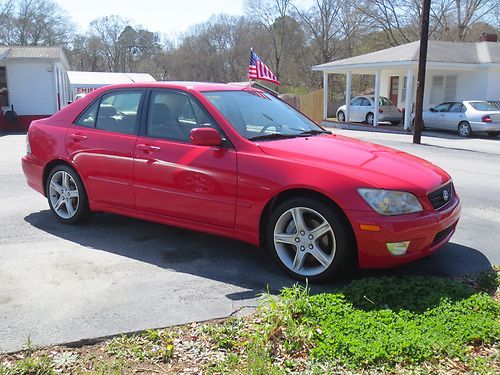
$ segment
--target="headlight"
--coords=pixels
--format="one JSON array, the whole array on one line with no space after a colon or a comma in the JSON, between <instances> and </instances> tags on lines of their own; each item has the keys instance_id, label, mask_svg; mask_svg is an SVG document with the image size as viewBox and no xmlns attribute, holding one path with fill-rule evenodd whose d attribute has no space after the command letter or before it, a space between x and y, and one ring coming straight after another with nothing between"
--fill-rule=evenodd
<instances>
[{"instance_id":1,"label":"headlight","mask_svg":"<svg viewBox=\"0 0 500 375\"><path fill-rule=\"evenodd\" d=\"M358 191L361 196L373 210L382 215L396 215L412 213L421 211L424 209L416 197L416 196L411 193L406 192L376 189L358 189Z\"/></svg>"}]
</instances>

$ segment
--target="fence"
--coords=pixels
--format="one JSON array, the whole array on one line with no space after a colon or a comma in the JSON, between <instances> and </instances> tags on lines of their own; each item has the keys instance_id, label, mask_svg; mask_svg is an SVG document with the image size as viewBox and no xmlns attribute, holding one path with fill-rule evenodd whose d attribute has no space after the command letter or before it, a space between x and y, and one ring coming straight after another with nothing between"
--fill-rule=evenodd
<instances>
[{"instance_id":1,"label":"fence","mask_svg":"<svg viewBox=\"0 0 500 375\"><path fill-rule=\"evenodd\" d=\"M324 90L320 89L304 95L299 97L287 95L283 95L281 98L289 104L299 110L314 121L319 122L323 121L323 91Z\"/></svg>"}]
</instances>

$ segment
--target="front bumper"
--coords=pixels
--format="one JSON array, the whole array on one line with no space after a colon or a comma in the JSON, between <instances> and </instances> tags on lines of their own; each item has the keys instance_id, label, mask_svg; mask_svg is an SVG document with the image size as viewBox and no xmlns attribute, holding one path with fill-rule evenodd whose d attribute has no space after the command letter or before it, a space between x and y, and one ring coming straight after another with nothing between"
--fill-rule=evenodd
<instances>
[{"instance_id":1,"label":"front bumper","mask_svg":"<svg viewBox=\"0 0 500 375\"><path fill-rule=\"evenodd\" d=\"M385 268L404 264L429 255L448 242L454 232L460 216L461 205L458 197L455 193L449 204L440 210L424 211L419 213L394 216L384 216L371 211L346 211L354 231L358 248L358 264L360 268ZM390 254L387 248L387 243L410 241L409 247L405 255L397 256ZM360 225L378 226L380 231L369 231L361 229Z\"/></svg>"}]
</instances>

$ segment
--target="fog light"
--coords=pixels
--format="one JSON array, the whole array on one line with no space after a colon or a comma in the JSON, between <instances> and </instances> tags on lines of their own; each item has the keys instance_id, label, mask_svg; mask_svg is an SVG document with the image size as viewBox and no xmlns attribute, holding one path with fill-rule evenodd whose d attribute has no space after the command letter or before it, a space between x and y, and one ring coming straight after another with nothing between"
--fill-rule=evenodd
<instances>
[{"instance_id":1,"label":"fog light","mask_svg":"<svg viewBox=\"0 0 500 375\"><path fill-rule=\"evenodd\" d=\"M387 243L387 248L390 253L395 256L398 256L405 255L408 248L410 244L410 241L405 241L403 242Z\"/></svg>"}]
</instances>

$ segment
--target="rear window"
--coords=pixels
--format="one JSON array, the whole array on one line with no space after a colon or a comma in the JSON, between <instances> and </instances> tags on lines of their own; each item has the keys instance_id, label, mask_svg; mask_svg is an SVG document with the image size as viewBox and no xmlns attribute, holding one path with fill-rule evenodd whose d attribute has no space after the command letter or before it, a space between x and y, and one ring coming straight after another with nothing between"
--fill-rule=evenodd
<instances>
[{"instance_id":1,"label":"rear window","mask_svg":"<svg viewBox=\"0 0 500 375\"><path fill-rule=\"evenodd\" d=\"M483 102L477 101L479 102L469 102L469 103L475 110L482 111L500 111L500 109L487 102Z\"/></svg>"}]
</instances>

